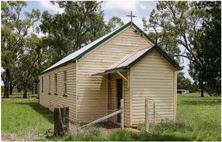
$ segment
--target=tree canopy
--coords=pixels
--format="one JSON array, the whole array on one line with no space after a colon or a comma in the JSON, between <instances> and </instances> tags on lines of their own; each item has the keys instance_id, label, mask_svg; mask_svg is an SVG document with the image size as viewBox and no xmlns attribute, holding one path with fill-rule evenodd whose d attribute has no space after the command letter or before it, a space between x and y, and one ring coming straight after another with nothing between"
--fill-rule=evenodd
<instances>
[{"instance_id":1,"label":"tree canopy","mask_svg":"<svg viewBox=\"0 0 222 142\"><path fill-rule=\"evenodd\" d=\"M221 20L221 6L220 2L198 2L198 3L194 1L190 2L184 1L160 1L153 10L150 15L149 22L143 17L144 29L152 29L156 32L152 33L148 33L160 44L164 43L162 44L163 48L167 49L167 48L171 49L172 56L177 57L184 57L190 60L190 68L189 72L194 80L198 81L203 93L203 84L204 82L207 90L216 90L220 88L220 70L221 63L220 59L221 43ZM177 54L180 52L175 52L179 46L184 48L183 54ZM161 31L159 34L156 29L160 29ZM210 92L207 93L211 94Z\"/></svg>"},{"instance_id":2,"label":"tree canopy","mask_svg":"<svg viewBox=\"0 0 222 142\"><path fill-rule=\"evenodd\" d=\"M17 73L18 69L18 64L20 63L24 63L22 59L19 57L23 56L23 53L27 52L27 48L29 48L29 45L25 44L27 43L27 39L33 37L29 35L30 30L37 32L39 31L39 28L34 25L40 18L40 11L37 9L32 9L32 12L24 12L25 18L21 20L21 12L22 8L26 7L27 3L23 1L13 1L3 2L2 0L1 5L2 3L1 15L2 19L1 20L2 24L1 25L1 33L2 31L1 38L1 53L2 61L1 59L2 67L5 72L1 76L5 86L4 97L7 98L9 97L8 93L9 89L9 82L13 83L12 78L12 74L13 74ZM24 67L25 73L26 71ZM17 79L19 78L14 78Z\"/></svg>"},{"instance_id":3,"label":"tree canopy","mask_svg":"<svg viewBox=\"0 0 222 142\"><path fill-rule=\"evenodd\" d=\"M221 93L221 2L219 1L210 1L206 2L200 2L196 5L198 9L206 8L206 10L203 18L202 27L194 32L194 34L191 43L193 45L193 49L192 49L201 63L201 65L196 62L193 60L190 61L189 70L190 75L191 75L194 80L198 80L201 84L201 88L208 92L209 96L210 95L216 94L217 95ZM187 52L187 56L191 58L193 58L191 54Z\"/></svg>"},{"instance_id":4,"label":"tree canopy","mask_svg":"<svg viewBox=\"0 0 222 142\"><path fill-rule=\"evenodd\" d=\"M103 13L100 6L101 2L91 1L60 1L54 2L53 0L53 4L58 3L59 7L65 9L65 13L52 15L47 11L43 11L42 18L40 26L41 30L47 35L46 41L49 47L49 53L51 57L51 62L54 63L58 61L73 52L79 49L83 46L87 44L104 35L105 31L104 25L105 25L103 18ZM58 54L52 54L56 52Z\"/></svg>"}]
</instances>

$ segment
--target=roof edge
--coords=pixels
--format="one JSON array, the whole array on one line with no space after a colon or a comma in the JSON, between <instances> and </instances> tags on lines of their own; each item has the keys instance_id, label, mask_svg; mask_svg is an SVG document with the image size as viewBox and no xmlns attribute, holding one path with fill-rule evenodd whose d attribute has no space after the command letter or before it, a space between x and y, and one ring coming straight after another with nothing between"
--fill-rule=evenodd
<instances>
[{"instance_id":1,"label":"roof edge","mask_svg":"<svg viewBox=\"0 0 222 142\"><path fill-rule=\"evenodd\" d=\"M156 45L156 42L155 42L145 33L136 25L133 23L132 23L135 28L139 31L142 32L143 35L150 41L155 45Z\"/></svg>"},{"instance_id":2,"label":"roof edge","mask_svg":"<svg viewBox=\"0 0 222 142\"><path fill-rule=\"evenodd\" d=\"M83 56L89 52L94 49L98 46L106 41L118 33L126 28L131 25L131 22L129 22L117 30L113 33L108 36L96 44L94 45L90 48L85 51L76 57L64 63L63 63L56 67L50 69L46 71L45 70L40 73L40 75L45 73L60 66L62 66L68 62L72 61L75 62L75 61Z\"/></svg>"},{"instance_id":3,"label":"roof edge","mask_svg":"<svg viewBox=\"0 0 222 142\"><path fill-rule=\"evenodd\" d=\"M73 63L72 60L70 60L55 67L48 70L46 70L46 69L43 71L39 75L45 74L43 74L52 70L59 67L69 64L69 63ZM46 70L46 71L45 71Z\"/></svg>"},{"instance_id":4,"label":"roof edge","mask_svg":"<svg viewBox=\"0 0 222 142\"><path fill-rule=\"evenodd\" d=\"M159 53L163 56L173 65L179 70L181 70L182 69L177 61L167 54L162 48L157 45L156 48Z\"/></svg>"},{"instance_id":5,"label":"roof edge","mask_svg":"<svg viewBox=\"0 0 222 142\"><path fill-rule=\"evenodd\" d=\"M151 52L155 49L155 44L154 46L149 49L149 50L144 53L131 63L128 65L128 68L132 67L134 65L142 59Z\"/></svg>"},{"instance_id":6,"label":"roof edge","mask_svg":"<svg viewBox=\"0 0 222 142\"><path fill-rule=\"evenodd\" d=\"M90 48L79 55L73 59L73 62L75 62L75 61L83 56L89 52L94 49L98 46L100 45L115 35L120 32L124 29L130 25L130 22L129 22L117 30L113 33L108 36L96 44L94 45Z\"/></svg>"},{"instance_id":7,"label":"roof edge","mask_svg":"<svg viewBox=\"0 0 222 142\"><path fill-rule=\"evenodd\" d=\"M167 52L163 50L161 46L160 48L159 44L158 46L157 43L152 40L149 36L138 27L133 23L133 25L137 30L142 32L142 34L156 46L158 47L156 48L160 50L160 54L161 52L162 54L165 58L167 58L168 61L172 64L179 70L181 70L181 67L180 67L178 62L166 53Z\"/></svg>"},{"instance_id":8,"label":"roof edge","mask_svg":"<svg viewBox=\"0 0 222 142\"><path fill-rule=\"evenodd\" d=\"M116 71L125 70L129 68L128 66L124 66L122 67L111 69L105 70L105 72L112 72Z\"/></svg>"}]
</instances>

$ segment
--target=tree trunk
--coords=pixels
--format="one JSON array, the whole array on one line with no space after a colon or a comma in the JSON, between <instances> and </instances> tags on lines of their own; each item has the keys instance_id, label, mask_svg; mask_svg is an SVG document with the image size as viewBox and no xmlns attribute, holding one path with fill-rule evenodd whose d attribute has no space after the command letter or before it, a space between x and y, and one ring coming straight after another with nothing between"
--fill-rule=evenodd
<instances>
[{"instance_id":1,"label":"tree trunk","mask_svg":"<svg viewBox=\"0 0 222 142\"><path fill-rule=\"evenodd\" d=\"M58 107L54 109L54 134L52 135L57 136L63 136L61 137L68 135L69 131L69 107Z\"/></svg>"},{"instance_id":2,"label":"tree trunk","mask_svg":"<svg viewBox=\"0 0 222 142\"><path fill-rule=\"evenodd\" d=\"M202 91L204 91L202 87L201 90L201 97L204 97L204 92Z\"/></svg>"},{"instance_id":3,"label":"tree trunk","mask_svg":"<svg viewBox=\"0 0 222 142\"><path fill-rule=\"evenodd\" d=\"M9 69L6 69L6 79L5 84L4 97L2 98L9 98L9 85L10 77L10 73Z\"/></svg>"},{"instance_id":4,"label":"tree trunk","mask_svg":"<svg viewBox=\"0 0 222 142\"><path fill-rule=\"evenodd\" d=\"M34 93L33 82L32 84L32 95Z\"/></svg>"},{"instance_id":5,"label":"tree trunk","mask_svg":"<svg viewBox=\"0 0 222 142\"><path fill-rule=\"evenodd\" d=\"M201 82L201 97L204 97L204 90L203 83L203 79Z\"/></svg>"},{"instance_id":6,"label":"tree trunk","mask_svg":"<svg viewBox=\"0 0 222 142\"><path fill-rule=\"evenodd\" d=\"M12 95L13 89L14 87L12 81L10 81L10 95Z\"/></svg>"},{"instance_id":7,"label":"tree trunk","mask_svg":"<svg viewBox=\"0 0 222 142\"><path fill-rule=\"evenodd\" d=\"M24 91L23 98L27 98L27 81L24 81Z\"/></svg>"},{"instance_id":8,"label":"tree trunk","mask_svg":"<svg viewBox=\"0 0 222 142\"><path fill-rule=\"evenodd\" d=\"M35 83L36 87L35 88L35 94L39 93L37 92L38 88L38 83Z\"/></svg>"}]
</instances>

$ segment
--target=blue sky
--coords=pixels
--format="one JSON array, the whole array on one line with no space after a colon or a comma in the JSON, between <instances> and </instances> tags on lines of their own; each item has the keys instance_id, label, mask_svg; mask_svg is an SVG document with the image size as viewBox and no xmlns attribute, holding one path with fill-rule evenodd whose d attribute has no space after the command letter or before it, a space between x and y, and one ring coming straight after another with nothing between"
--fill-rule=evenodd
<instances>
[{"instance_id":1,"label":"blue sky","mask_svg":"<svg viewBox=\"0 0 222 142\"><path fill-rule=\"evenodd\" d=\"M108 21L111 17L116 16L122 19L123 22L126 23L130 21L130 17L126 17L127 14L128 16L132 10L133 15L138 16L134 18L133 17L133 21L139 28L143 30L143 26L142 19L144 16L148 21L150 13L154 8L155 10L156 2L157 1L134 1L130 0L132 1L103 1L102 5L101 3L102 9L103 11L104 9L104 15L105 21ZM61 13L65 11L59 7L58 5L54 5L49 2L51 1L27 1L27 7L22 10L22 12L26 11L31 12L32 9L39 9L41 13L42 14L44 10L50 11L48 12L52 14ZM189 61L188 60L184 58L184 63L181 64L184 65L185 65L185 69L182 71L185 72L185 77L191 78L187 72L188 66ZM45 35L41 32L37 35L40 36L40 37ZM39 22L35 24L37 25L40 24L40 20ZM182 47L181 49L182 53L184 50Z\"/></svg>"}]
</instances>

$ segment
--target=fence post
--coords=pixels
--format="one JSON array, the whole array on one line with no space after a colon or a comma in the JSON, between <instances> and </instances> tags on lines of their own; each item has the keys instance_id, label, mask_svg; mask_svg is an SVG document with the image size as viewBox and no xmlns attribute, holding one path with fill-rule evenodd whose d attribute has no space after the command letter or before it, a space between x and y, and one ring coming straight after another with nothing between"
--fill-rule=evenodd
<instances>
[{"instance_id":1,"label":"fence post","mask_svg":"<svg viewBox=\"0 0 222 142\"><path fill-rule=\"evenodd\" d=\"M148 98L146 98L145 101L145 131L148 132L149 130L149 113L148 102Z\"/></svg>"},{"instance_id":2,"label":"fence post","mask_svg":"<svg viewBox=\"0 0 222 142\"><path fill-rule=\"evenodd\" d=\"M124 129L124 101L125 100L121 99L121 129Z\"/></svg>"}]
</instances>

